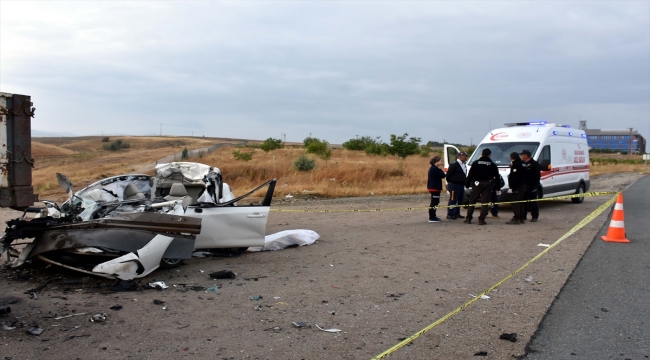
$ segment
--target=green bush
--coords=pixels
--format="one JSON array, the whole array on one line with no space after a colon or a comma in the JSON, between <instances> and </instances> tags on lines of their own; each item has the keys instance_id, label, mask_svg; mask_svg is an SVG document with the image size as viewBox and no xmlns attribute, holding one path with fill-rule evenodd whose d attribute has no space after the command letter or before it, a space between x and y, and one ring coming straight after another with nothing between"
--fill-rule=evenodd
<instances>
[{"instance_id":1,"label":"green bush","mask_svg":"<svg viewBox=\"0 0 650 360\"><path fill-rule=\"evenodd\" d=\"M306 153L310 154L314 154L324 160L329 160L331 157L331 151L328 147L329 143L323 139L322 141L316 138L305 138L306 149ZM309 141L306 140L309 139Z\"/></svg>"},{"instance_id":2,"label":"green bush","mask_svg":"<svg viewBox=\"0 0 650 360\"><path fill-rule=\"evenodd\" d=\"M249 152L243 153L237 150L233 150L235 151L232 151L232 154L235 159L235 160L242 161L249 161L252 159L254 152Z\"/></svg>"},{"instance_id":3,"label":"green bush","mask_svg":"<svg viewBox=\"0 0 650 360\"><path fill-rule=\"evenodd\" d=\"M189 159L189 153L187 147L185 147L182 152L181 155L181 159Z\"/></svg>"},{"instance_id":4,"label":"green bush","mask_svg":"<svg viewBox=\"0 0 650 360\"><path fill-rule=\"evenodd\" d=\"M284 147L284 144L281 139L279 139L267 138L260 146L260 150L261 148L264 152L268 152L273 150L280 149Z\"/></svg>"},{"instance_id":5,"label":"green bush","mask_svg":"<svg viewBox=\"0 0 650 360\"><path fill-rule=\"evenodd\" d=\"M372 155L387 156L389 153L388 149L388 145L382 142L375 142L377 143L370 144L363 150L367 153L366 154Z\"/></svg>"},{"instance_id":6,"label":"green bush","mask_svg":"<svg viewBox=\"0 0 650 360\"><path fill-rule=\"evenodd\" d=\"M116 140L115 142L108 144L103 144L102 147L103 150L114 151L118 151L119 149L130 148L130 144L122 141L123 140Z\"/></svg>"},{"instance_id":7,"label":"green bush","mask_svg":"<svg viewBox=\"0 0 650 360\"><path fill-rule=\"evenodd\" d=\"M109 142L110 141L109 137L105 137L100 141L105 142Z\"/></svg>"},{"instance_id":8,"label":"green bush","mask_svg":"<svg viewBox=\"0 0 650 360\"><path fill-rule=\"evenodd\" d=\"M429 156L433 151L434 150L430 147L426 145L422 145L421 147L420 145L420 155L423 157L428 158Z\"/></svg>"},{"instance_id":9,"label":"green bush","mask_svg":"<svg viewBox=\"0 0 650 360\"><path fill-rule=\"evenodd\" d=\"M363 136L360 138L350 139L342 144L343 147L348 150L359 151L363 151L370 146L375 145L379 142L378 139L374 139L369 136Z\"/></svg>"},{"instance_id":10,"label":"green bush","mask_svg":"<svg viewBox=\"0 0 650 360\"><path fill-rule=\"evenodd\" d=\"M310 171L314 169L316 165L315 160L310 158L306 155L302 154L295 160L294 165L295 169L299 171Z\"/></svg>"}]
</instances>

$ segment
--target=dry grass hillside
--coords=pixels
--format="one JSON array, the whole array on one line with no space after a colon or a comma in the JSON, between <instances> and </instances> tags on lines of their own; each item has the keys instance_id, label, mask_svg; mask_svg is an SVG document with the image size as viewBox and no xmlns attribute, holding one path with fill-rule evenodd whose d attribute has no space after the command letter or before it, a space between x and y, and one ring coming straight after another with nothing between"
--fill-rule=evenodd
<instances>
[{"instance_id":1,"label":"dry grass hillside","mask_svg":"<svg viewBox=\"0 0 650 360\"><path fill-rule=\"evenodd\" d=\"M403 161L398 161L396 157L385 157L368 155L363 152L332 148L332 157L327 161L316 158L316 168L309 172L301 172L294 169L293 163L304 151L300 146L294 146L265 153L261 149L225 147L200 158L196 157L189 160L220 167L226 182L230 184L236 195L240 195L269 179L278 178L275 196L282 197L288 194L299 197L304 196L335 197L426 193L426 181L428 166L428 157L412 156ZM77 190L101 178L126 173L131 173L168 155L181 152L183 148L194 149L211 146L220 143L242 141L235 139L197 138L187 137L110 137L110 143L119 139L131 146L117 151L102 150L102 137L79 137L75 138L33 138L33 155L36 160L32 183L42 199L60 200L65 197L55 178L57 171L69 175ZM639 155L592 154L592 175L621 172L643 171L644 167ZM253 152L252 161L235 160L232 151Z\"/></svg>"},{"instance_id":2,"label":"dry grass hillside","mask_svg":"<svg viewBox=\"0 0 650 360\"><path fill-rule=\"evenodd\" d=\"M35 161L33 173L33 186L42 199L61 199L64 195L56 180L56 172L64 173L71 179L77 190L104 177L133 172L140 168L165 156L182 151L184 147L191 149L210 146L225 141L221 139L162 137L121 137L110 137L109 143L119 140L129 144L130 148L113 151L103 150L102 146L107 143L102 141L102 137L70 137L48 138L34 138L32 142L33 154Z\"/></svg>"}]
</instances>

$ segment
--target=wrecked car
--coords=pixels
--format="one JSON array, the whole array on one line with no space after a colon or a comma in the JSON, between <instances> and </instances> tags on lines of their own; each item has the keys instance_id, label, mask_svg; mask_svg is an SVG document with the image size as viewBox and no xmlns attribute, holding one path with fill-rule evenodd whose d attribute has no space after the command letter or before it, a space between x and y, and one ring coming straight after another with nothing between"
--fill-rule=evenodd
<instances>
[{"instance_id":1,"label":"wrecked car","mask_svg":"<svg viewBox=\"0 0 650 360\"><path fill-rule=\"evenodd\" d=\"M70 198L60 206L54 202L44 201L45 207L28 207L20 218L8 222L0 246L0 255L6 247L8 257L15 257L14 266L19 266L29 259L34 259L95 275L126 280L145 276L160 266L170 268L179 265L183 259L189 259L196 250L226 257L242 253L249 247L264 246L266 224L276 180L272 179L243 195L236 198L227 184L222 181L220 169L203 164L190 162L175 162L156 165L155 175L131 174L110 177L96 182L74 193L70 180L65 175L57 174L57 179ZM239 205L239 201L268 186L267 192L259 205ZM14 243L21 238L35 238L31 243ZM27 213L35 213L32 219L27 218ZM17 245L26 245L20 252Z\"/></svg>"}]
</instances>

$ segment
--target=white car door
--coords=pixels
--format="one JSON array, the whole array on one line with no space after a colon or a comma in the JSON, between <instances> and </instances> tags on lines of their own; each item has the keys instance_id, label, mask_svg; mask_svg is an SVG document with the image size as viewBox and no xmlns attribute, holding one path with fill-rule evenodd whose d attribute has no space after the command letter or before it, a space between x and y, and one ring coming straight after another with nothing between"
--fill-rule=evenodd
<instances>
[{"instance_id":1,"label":"white car door","mask_svg":"<svg viewBox=\"0 0 650 360\"><path fill-rule=\"evenodd\" d=\"M240 206L206 207L188 206L184 216L198 217L202 218L201 234L196 235L195 249L228 248L238 248L264 246L265 238L265 232L270 206Z\"/></svg>"}]
</instances>

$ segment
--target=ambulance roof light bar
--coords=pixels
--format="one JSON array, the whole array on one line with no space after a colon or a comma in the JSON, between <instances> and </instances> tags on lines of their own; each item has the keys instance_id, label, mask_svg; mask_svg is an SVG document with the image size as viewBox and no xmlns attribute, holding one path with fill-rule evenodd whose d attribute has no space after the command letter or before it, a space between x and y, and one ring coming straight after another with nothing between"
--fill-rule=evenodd
<instances>
[{"instance_id":1,"label":"ambulance roof light bar","mask_svg":"<svg viewBox=\"0 0 650 360\"><path fill-rule=\"evenodd\" d=\"M516 126L543 126L547 124L547 122L545 121L530 121L530 122L510 123L505 123L504 125L509 127Z\"/></svg>"}]
</instances>

